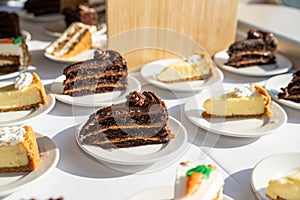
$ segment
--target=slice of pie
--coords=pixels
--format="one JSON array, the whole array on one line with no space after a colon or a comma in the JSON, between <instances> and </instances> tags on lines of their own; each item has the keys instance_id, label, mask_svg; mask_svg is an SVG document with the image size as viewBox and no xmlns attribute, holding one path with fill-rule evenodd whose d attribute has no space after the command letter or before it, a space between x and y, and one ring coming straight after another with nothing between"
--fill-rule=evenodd
<instances>
[{"instance_id":1,"label":"slice of pie","mask_svg":"<svg viewBox=\"0 0 300 200\"><path fill-rule=\"evenodd\" d=\"M35 134L31 126L27 126L19 127L15 126L13 127L1 127L0 130L0 172L18 172L31 171L37 169L38 165L40 161L40 157L37 143Z\"/></svg>"},{"instance_id":2,"label":"slice of pie","mask_svg":"<svg viewBox=\"0 0 300 200\"><path fill-rule=\"evenodd\" d=\"M201 115L206 118L214 117L237 118L246 118L267 116L271 116L272 113L269 107L272 101L270 96L264 88L253 83L245 85L236 88L233 92L228 93L208 99L204 102L203 106L205 110Z\"/></svg>"},{"instance_id":3,"label":"slice of pie","mask_svg":"<svg viewBox=\"0 0 300 200\"><path fill-rule=\"evenodd\" d=\"M300 199L300 169L298 169L298 171L293 174L278 179L270 180L267 187L265 191L267 197L272 200L296 200Z\"/></svg>"},{"instance_id":4,"label":"slice of pie","mask_svg":"<svg viewBox=\"0 0 300 200\"><path fill-rule=\"evenodd\" d=\"M189 57L185 60L181 60L177 62L171 64L166 67L158 74L157 79L159 81L167 83L181 82L186 81L191 81L204 79L213 76L213 66L212 61L208 53L202 52L200 52L196 54Z\"/></svg>"},{"instance_id":5,"label":"slice of pie","mask_svg":"<svg viewBox=\"0 0 300 200\"><path fill-rule=\"evenodd\" d=\"M26 72L21 74L16 80L14 84L11 84L0 88L0 112L6 112L13 111L26 110L35 109L47 103L47 98L45 90L43 85L39 77L36 73L31 74Z\"/></svg>"}]
</instances>

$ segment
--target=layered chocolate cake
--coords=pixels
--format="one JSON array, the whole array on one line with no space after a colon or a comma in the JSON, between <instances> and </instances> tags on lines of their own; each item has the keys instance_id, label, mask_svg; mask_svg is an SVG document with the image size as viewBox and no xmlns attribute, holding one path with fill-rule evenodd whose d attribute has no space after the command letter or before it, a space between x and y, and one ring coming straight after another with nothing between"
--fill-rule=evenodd
<instances>
[{"instance_id":1,"label":"layered chocolate cake","mask_svg":"<svg viewBox=\"0 0 300 200\"><path fill-rule=\"evenodd\" d=\"M98 24L98 15L95 9L94 8L90 8L87 4L79 4L76 9L73 9L69 7L64 8L62 12L64 14L65 18L66 25L68 26L74 22L81 22L88 25L93 25L97 26Z\"/></svg>"},{"instance_id":2,"label":"layered chocolate cake","mask_svg":"<svg viewBox=\"0 0 300 200\"><path fill-rule=\"evenodd\" d=\"M27 0L24 5L24 9L29 13L31 13L35 15L36 16L47 15L45 14L59 13L60 11L60 7L61 5L60 0Z\"/></svg>"},{"instance_id":3,"label":"layered chocolate cake","mask_svg":"<svg viewBox=\"0 0 300 200\"><path fill-rule=\"evenodd\" d=\"M114 148L132 147L137 146L155 144L162 144L167 143L170 139L170 131L168 128L168 112L164 102L156 96L153 92L145 91L141 93L134 91L127 96L127 101L123 103L102 108L95 113L91 115L80 131L79 136L81 143L89 145L95 145L105 149Z\"/></svg>"},{"instance_id":4,"label":"layered chocolate cake","mask_svg":"<svg viewBox=\"0 0 300 200\"><path fill-rule=\"evenodd\" d=\"M96 49L94 55L94 59L84 61L73 64L64 69L63 73L66 77L64 83L64 89L63 94L73 96L80 96L116 91L125 90L127 86L127 73L128 73L126 61L123 58L118 52L111 50L104 50Z\"/></svg>"},{"instance_id":5,"label":"layered chocolate cake","mask_svg":"<svg viewBox=\"0 0 300 200\"><path fill-rule=\"evenodd\" d=\"M230 66L239 68L253 65L262 64L266 64L275 63L277 46L277 41L273 34L268 32L257 30L249 30L248 34L246 39L239 41L235 43L230 46L227 52L229 55L229 60L225 64Z\"/></svg>"},{"instance_id":6,"label":"layered chocolate cake","mask_svg":"<svg viewBox=\"0 0 300 200\"><path fill-rule=\"evenodd\" d=\"M24 39L21 34L18 15L14 13L10 13L2 11L0 13L0 72L12 72L22 70L28 67L31 63L31 57Z\"/></svg>"},{"instance_id":7,"label":"layered chocolate cake","mask_svg":"<svg viewBox=\"0 0 300 200\"><path fill-rule=\"evenodd\" d=\"M291 81L285 88L281 88L282 92L278 94L278 98L280 99L284 99L292 101L299 103L300 103L300 70L293 74L293 77Z\"/></svg>"}]
</instances>

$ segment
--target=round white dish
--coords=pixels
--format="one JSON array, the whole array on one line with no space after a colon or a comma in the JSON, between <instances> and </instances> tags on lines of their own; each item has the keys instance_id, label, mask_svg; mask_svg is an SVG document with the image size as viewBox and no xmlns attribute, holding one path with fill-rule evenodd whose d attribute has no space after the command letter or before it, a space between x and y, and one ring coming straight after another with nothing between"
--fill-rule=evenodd
<instances>
[{"instance_id":1,"label":"round white dish","mask_svg":"<svg viewBox=\"0 0 300 200\"><path fill-rule=\"evenodd\" d=\"M22 73L26 71L26 69L25 69L18 71L14 72L4 73L0 72L0 80L3 80L13 78L18 76ZM2 85L0 82L0 86Z\"/></svg>"},{"instance_id":2,"label":"round white dish","mask_svg":"<svg viewBox=\"0 0 300 200\"><path fill-rule=\"evenodd\" d=\"M285 74L281 75L275 76L267 80L265 84L265 87L273 99L278 102L285 105L296 109L300 109L300 103L297 103L289 100L281 99L278 98L278 94L281 92L281 88L283 88L287 86L288 84L292 79L293 74Z\"/></svg>"},{"instance_id":3,"label":"round white dish","mask_svg":"<svg viewBox=\"0 0 300 200\"><path fill-rule=\"evenodd\" d=\"M128 86L125 91L119 91L103 93L96 94L92 95L88 95L79 97L74 97L67 95L62 94L64 86L63 85L63 80L64 82L66 76L62 75L55 79L55 80L52 84L50 89L53 94L55 95L56 99L62 102L73 105L80 106L88 107L103 106L108 106L108 105L121 103L126 101L126 96L132 91L139 91L141 90L141 86L138 80L130 75L128 75Z\"/></svg>"},{"instance_id":4,"label":"round white dish","mask_svg":"<svg viewBox=\"0 0 300 200\"><path fill-rule=\"evenodd\" d=\"M268 200L268 199L265 194L265 190L268 185L268 181L272 179L277 179L291 174L295 172L299 169L300 165L300 153L298 152L290 152L292 153L288 153L276 154L266 158L259 162L254 168L252 172L251 179L251 185L253 190L259 199L261 199Z\"/></svg>"},{"instance_id":5,"label":"round white dish","mask_svg":"<svg viewBox=\"0 0 300 200\"><path fill-rule=\"evenodd\" d=\"M90 50L86 50L74 56L67 58L60 58L52 55L46 52L44 52L44 56L49 59L60 63L67 63L69 64L83 61L88 60L93 58L95 49L88 49Z\"/></svg>"},{"instance_id":6,"label":"round white dish","mask_svg":"<svg viewBox=\"0 0 300 200\"><path fill-rule=\"evenodd\" d=\"M44 105L35 110L13 111L15 112L4 112L0 113L0 126L7 126L18 125L26 123L29 121L46 114L52 110L55 104L55 98L53 94L47 94L47 100L48 100L47 104Z\"/></svg>"},{"instance_id":7,"label":"round white dish","mask_svg":"<svg viewBox=\"0 0 300 200\"><path fill-rule=\"evenodd\" d=\"M174 198L174 187L172 186L159 186L157 187L151 188L137 193L129 198L128 200L173 200ZM226 195L223 195L223 200L234 200Z\"/></svg>"},{"instance_id":8,"label":"round white dish","mask_svg":"<svg viewBox=\"0 0 300 200\"><path fill-rule=\"evenodd\" d=\"M191 122L200 127L204 129L218 134L236 137L258 137L269 134L273 132L277 129L284 125L287 121L287 115L283 109L279 105L274 102L270 105L270 108L273 113L272 117L256 118L241 118L237 119L213 118L203 118L201 114L204 110L202 106L205 100L211 97L210 91L205 90L199 94L189 99L186 103L184 107L184 112L187 117Z\"/></svg>"},{"instance_id":9,"label":"round white dish","mask_svg":"<svg viewBox=\"0 0 300 200\"><path fill-rule=\"evenodd\" d=\"M166 66L179 60L180 59L166 59L162 60L159 60L148 63L143 66L140 71L143 78L149 83L160 88L167 89L175 91L188 92L199 91L214 84L218 83L222 81L224 77L222 71L215 67L214 69L215 75L207 80L200 80L183 82L173 83L165 83L157 80L158 75Z\"/></svg>"},{"instance_id":10,"label":"round white dish","mask_svg":"<svg viewBox=\"0 0 300 200\"><path fill-rule=\"evenodd\" d=\"M0 197L2 197L10 194L44 177L48 174L54 169L58 162L59 158L59 151L55 144L49 137L38 134L36 134L37 138L37 142L38 144L41 157L41 161L38 167L35 171L30 172L12 173L1 173L0 178Z\"/></svg>"},{"instance_id":11,"label":"round white dish","mask_svg":"<svg viewBox=\"0 0 300 200\"><path fill-rule=\"evenodd\" d=\"M63 15L59 13L47 14L48 15L35 16L34 14L28 13L24 10L19 10L21 11L17 11L17 15L18 14L20 18L31 21L42 22L57 21L64 20L64 16Z\"/></svg>"},{"instance_id":12,"label":"round white dish","mask_svg":"<svg viewBox=\"0 0 300 200\"><path fill-rule=\"evenodd\" d=\"M58 22L53 22L48 24L43 27L44 32L50 36L56 37L60 37L62 34L66 29L67 28L66 25L65 21L56 21ZM107 27L105 23L102 23L98 25L98 34L102 34L106 33L107 29Z\"/></svg>"},{"instance_id":13,"label":"round white dish","mask_svg":"<svg viewBox=\"0 0 300 200\"><path fill-rule=\"evenodd\" d=\"M187 143L187 132L184 126L180 122L173 118L169 116L169 121L168 127L171 131L174 136L167 144L153 145L149 145L127 148L123 148L108 150L106 150L100 147L89 145L82 144L79 139L79 133L81 128L85 123L84 121L79 128L79 130L76 134L76 140L80 148L89 155L101 161L122 165L141 165L148 164L163 160L168 158L182 151Z\"/></svg>"},{"instance_id":14,"label":"round white dish","mask_svg":"<svg viewBox=\"0 0 300 200\"><path fill-rule=\"evenodd\" d=\"M249 66L247 67L237 68L226 65L223 63L226 63L229 57L229 56L226 50L224 50L215 54L214 59L216 65L222 69L236 74L250 76L258 77L262 77L276 75L288 72L292 67L292 64L290 60L289 60L284 56L280 54L276 54L276 63L274 64L258 65Z\"/></svg>"}]
</instances>

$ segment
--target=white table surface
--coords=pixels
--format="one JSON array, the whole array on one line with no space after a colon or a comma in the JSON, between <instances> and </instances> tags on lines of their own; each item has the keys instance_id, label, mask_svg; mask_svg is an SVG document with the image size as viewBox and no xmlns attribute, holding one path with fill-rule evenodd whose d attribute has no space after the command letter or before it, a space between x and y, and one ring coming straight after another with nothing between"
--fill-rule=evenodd
<instances>
[{"instance_id":1,"label":"white table surface","mask_svg":"<svg viewBox=\"0 0 300 200\"><path fill-rule=\"evenodd\" d=\"M288 115L288 123L273 134L257 138L237 138L222 136L208 132L193 125L185 116L183 112L183 104L194 94L184 93L173 93L169 91L157 88L144 82L138 71L131 74L140 80L143 89L152 90L166 102L170 115L181 121L188 131L189 136L188 145L182 155L166 166L160 166L157 170L149 171L145 165L144 169L116 168L99 162L89 157L79 149L74 138L75 126L91 113L93 109L74 107L57 101L53 110L48 114L28 123L37 132L49 136L58 146L60 153L60 159L55 169L45 177L2 199L9 200L28 199L32 198L41 199L62 197L67 200L95 199L112 200L124 200L137 193L153 187L174 184L176 170L179 162L189 160L199 163L210 163L217 166L223 174L225 179L224 193L237 200L249 200L256 199L250 184L250 178L253 167L261 160L270 155L285 152L300 152L300 111L282 105ZM43 56L43 50L45 46L55 39L45 34L42 27L46 23L21 21L22 28L30 32L33 39L28 43L31 53L35 70L40 76L47 89L55 78L59 76L67 65L51 61ZM224 72L225 77L223 85L227 87L232 87L238 84L253 82L263 85L267 78L257 78L235 75L228 72ZM74 117L74 108L77 112Z\"/></svg>"}]
</instances>

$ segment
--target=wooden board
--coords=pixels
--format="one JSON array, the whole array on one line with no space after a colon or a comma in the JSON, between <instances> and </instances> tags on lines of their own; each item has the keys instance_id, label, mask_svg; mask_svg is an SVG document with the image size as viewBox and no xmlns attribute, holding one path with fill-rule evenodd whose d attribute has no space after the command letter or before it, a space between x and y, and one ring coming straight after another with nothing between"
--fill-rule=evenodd
<instances>
[{"instance_id":1,"label":"wooden board","mask_svg":"<svg viewBox=\"0 0 300 200\"><path fill-rule=\"evenodd\" d=\"M129 70L133 70L138 69L141 65L151 61L163 58L188 56L196 51L207 50L212 55L219 51L227 48L230 44L234 42L237 23L237 12L238 0L230 0L230 2L222 0L125 0L107 0L107 6L106 10L107 14L108 38L108 48L116 50L123 54L128 63Z\"/></svg>"}]
</instances>

